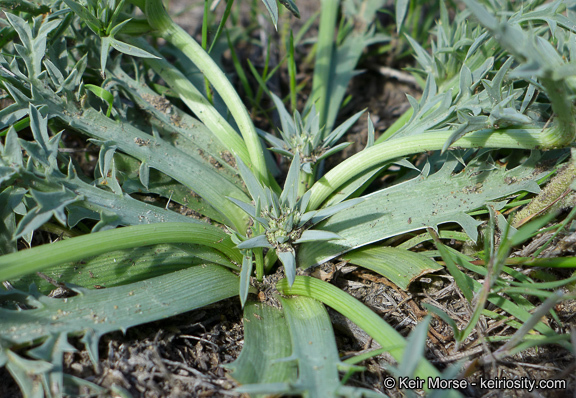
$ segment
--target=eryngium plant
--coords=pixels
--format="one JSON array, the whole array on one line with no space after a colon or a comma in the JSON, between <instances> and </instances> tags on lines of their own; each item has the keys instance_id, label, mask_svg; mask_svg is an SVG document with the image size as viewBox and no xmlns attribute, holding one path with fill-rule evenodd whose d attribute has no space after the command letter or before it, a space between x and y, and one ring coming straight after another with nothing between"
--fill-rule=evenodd
<instances>
[{"instance_id":1,"label":"eryngium plant","mask_svg":"<svg viewBox=\"0 0 576 398\"><path fill-rule=\"evenodd\" d=\"M338 234L311 228L316 224L338 212L346 209L362 201L362 199L352 199L320 210L306 211L311 194L308 190L302 197L298 196L300 181L300 154L296 151L287 175L283 191L279 196L268 187L263 187L242 161L237 159L238 168L241 175L253 200L254 205L232 198L228 198L250 216L254 223L250 232L251 237L245 240L239 241L243 238L236 234L237 248L242 249L267 248L273 249L282 263L290 285L293 284L296 273L296 256L295 245L306 242L314 242L325 241L339 238Z\"/></svg>"},{"instance_id":2,"label":"eryngium plant","mask_svg":"<svg viewBox=\"0 0 576 398\"><path fill-rule=\"evenodd\" d=\"M317 162L347 145L338 141L358 114L332 131L349 80L365 45L378 41L372 19L384 0L351 0L338 13L339 1L323 1L312 94L304 111L291 117L276 97L283 139L264 134L276 151L292 162L282 191L270 172L272 159L262 146L249 113L217 61L169 17L160 0L66 2L17 2L0 33L0 83L13 103L0 111L0 127L5 137L0 147L0 277L9 288L0 292L0 363L12 374L26 396L75 394L81 384L95 394L111 391L63 373L63 353L72 350L67 336L80 336L96 368L98 364L98 341L103 334L195 309L238 295L244 308L245 344L241 357L231 365L240 392L318 397L374 395L372 391L342 385L339 369L360 370L341 361L324 303L360 326L401 364L389 370L395 376L428 378L441 375L422 355L426 327L417 328L410 344L393 327L355 298L322 279L297 274L339 256L377 272L404 287L419 276L441 266L427 256L407 249L434 237L449 270L471 306L480 297L468 329L454 329L457 340L470 333L488 301L515 318L508 325L519 330L499 354L499 359L531 345L554 342L570 349L569 336L555 331L540 319L559 297L546 290L550 284L527 291L534 295L551 297L539 309L518 294L518 282L525 293L532 280L501 265L501 254L484 256L496 272L509 272L509 279L492 275L484 286L458 268L455 261L482 276L485 270L444 250L439 238L478 240L479 217L471 212L515 206L516 193L537 193L551 159L563 159L565 152L542 154L536 150L571 146L575 135L573 101L574 14L561 1L542 5L523 3L521 9L501 14L495 2L490 11L473 1L451 21L444 6L431 55L412 42L426 82L421 100L410 99L413 109L400 126L387 130L375 144L370 134L368 147L322 175ZM415 167L402 157L442 149L411 180L396 172L397 184L366 194L368 184L393 163ZM94 176L83 173L77 159L61 150L71 130L100 149ZM34 277L36 271L49 272L72 296L62 299L47 296L52 287ZM55 231L63 240L18 251L18 241L33 247L39 231ZM529 156L518 150L496 163L490 149L534 149ZM283 263L285 276L277 284L266 277L278 268ZM140 36L165 39L167 46L154 47ZM171 202L186 208L194 218L169 209ZM277 2L264 0L276 24ZM399 236L402 246L386 246L381 241ZM214 91L213 102L206 99L204 77ZM338 40L333 40L339 14L342 18ZM460 225L465 232L444 229L445 224ZM281 2L297 15L295 5L289 0ZM166 260L148 267L150 258ZM154 205L139 199L160 198ZM32 139L23 132L29 125ZM82 266L89 272L72 272ZM259 293L260 302L248 294Z\"/></svg>"}]
</instances>

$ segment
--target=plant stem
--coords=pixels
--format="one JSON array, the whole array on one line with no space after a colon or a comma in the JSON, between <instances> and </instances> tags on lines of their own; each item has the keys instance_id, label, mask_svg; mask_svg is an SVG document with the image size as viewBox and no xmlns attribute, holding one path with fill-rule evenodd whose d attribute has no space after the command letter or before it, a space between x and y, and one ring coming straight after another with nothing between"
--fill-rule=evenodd
<instances>
[{"instance_id":1,"label":"plant stem","mask_svg":"<svg viewBox=\"0 0 576 398\"><path fill-rule=\"evenodd\" d=\"M0 279L4 280L15 278L56 265L63 263L76 261L93 256L112 251L166 243L185 243L202 244L217 249L239 265L242 261L242 255L235 247L230 238L223 230L208 224L204 225L188 223L156 223L113 229L64 240L9 254L0 257Z\"/></svg>"},{"instance_id":2,"label":"plant stem","mask_svg":"<svg viewBox=\"0 0 576 398\"><path fill-rule=\"evenodd\" d=\"M203 75L207 78L226 104L234 118L242 134L250 155L252 171L262 183L268 184L268 173L260 140L250 117L245 107L231 83L223 72L206 51L189 35L171 19L164 7L161 0L146 0L145 13L151 26L157 30L159 35L184 53L199 69Z\"/></svg>"},{"instance_id":3,"label":"plant stem","mask_svg":"<svg viewBox=\"0 0 576 398\"><path fill-rule=\"evenodd\" d=\"M202 47L205 51L207 50L208 30L209 23L208 18L209 13L210 9L208 1L205 1L204 8L202 27ZM208 80L205 75L204 79L205 85L205 91L207 99L213 104L213 96L211 90L210 84Z\"/></svg>"},{"instance_id":4,"label":"plant stem","mask_svg":"<svg viewBox=\"0 0 576 398\"><path fill-rule=\"evenodd\" d=\"M547 95L550 100L552 108L555 114L555 119L553 123L558 123L557 128L546 129L542 132L546 139L552 147L563 147L572 144L576 135L576 122L573 114L574 110L572 103L572 99L567 86L566 82L562 81L554 80L550 78L540 78L540 82L545 89Z\"/></svg>"},{"instance_id":5,"label":"plant stem","mask_svg":"<svg viewBox=\"0 0 576 398\"><path fill-rule=\"evenodd\" d=\"M299 174L298 197L302 197L310 188L314 184L315 180L315 176L317 175L317 167L312 166L312 171L310 174L300 170Z\"/></svg>"},{"instance_id":6,"label":"plant stem","mask_svg":"<svg viewBox=\"0 0 576 398\"><path fill-rule=\"evenodd\" d=\"M265 274L269 273L272 269L272 268L276 263L278 259L277 254L275 250L269 250L266 254L264 258L264 270Z\"/></svg>"},{"instance_id":7,"label":"plant stem","mask_svg":"<svg viewBox=\"0 0 576 398\"><path fill-rule=\"evenodd\" d=\"M345 160L330 171L314 184L308 210L316 209L333 193L341 186L350 180L374 168L379 167L392 160L403 156L435 150L441 150L443 145L450 136L452 131L431 131L414 137L410 136L389 140L366 149ZM539 129L508 129L496 130L488 129L471 133L463 137L450 147L454 148L503 148L526 149L549 149L557 146L548 138L554 134L545 133Z\"/></svg>"},{"instance_id":8,"label":"plant stem","mask_svg":"<svg viewBox=\"0 0 576 398\"><path fill-rule=\"evenodd\" d=\"M264 262L263 249L261 248L256 248L253 250L254 254L256 269L256 278L260 283L263 279L265 273L264 270Z\"/></svg>"},{"instance_id":9,"label":"plant stem","mask_svg":"<svg viewBox=\"0 0 576 398\"><path fill-rule=\"evenodd\" d=\"M318 37L316 58L314 70L312 91L308 105L316 104L316 108L319 113L319 121L322 128L326 123L328 110L327 107L329 95L332 56L334 47L334 35L338 11L340 2L337 0L321 0L321 12Z\"/></svg>"},{"instance_id":10,"label":"plant stem","mask_svg":"<svg viewBox=\"0 0 576 398\"><path fill-rule=\"evenodd\" d=\"M576 257L565 257L543 258L521 257L507 258L504 264L509 265L516 265L530 267L562 268L576 268ZM485 264L482 260L474 261L474 264L483 265Z\"/></svg>"},{"instance_id":11,"label":"plant stem","mask_svg":"<svg viewBox=\"0 0 576 398\"><path fill-rule=\"evenodd\" d=\"M515 214L509 222L511 226L518 228L533 218L548 212L556 210L563 207L562 203L569 194L573 192L570 187L576 178L576 165L573 161L562 167L556 175L549 181L544 189L535 197L531 200L529 204Z\"/></svg>"}]
</instances>

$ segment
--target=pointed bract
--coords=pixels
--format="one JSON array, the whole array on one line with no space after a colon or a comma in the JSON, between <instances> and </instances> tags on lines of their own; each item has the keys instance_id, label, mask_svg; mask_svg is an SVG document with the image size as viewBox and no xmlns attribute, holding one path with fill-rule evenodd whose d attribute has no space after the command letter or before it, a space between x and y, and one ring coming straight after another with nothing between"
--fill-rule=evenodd
<instances>
[{"instance_id":1,"label":"pointed bract","mask_svg":"<svg viewBox=\"0 0 576 398\"><path fill-rule=\"evenodd\" d=\"M293 250L286 251L277 251L278 257L284 267L285 274L290 286L294 283L295 278L296 274L296 265L295 254Z\"/></svg>"},{"instance_id":2,"label":"pointed bract","mask_svg":"<svg viewBox=\"0 0 576 398\"><path fill-rule=\"evenodd\" d=\"M252 273L253 263L252 259L253 255L250 249L243 257L242 267L240 274L240 286L239 295L242 308L245 305L247 298L250 286L250 277Z\"/></svg>"},{"instance_id":3,"label":"pointed bract","mask_svg":"<svg viewBox=\"0 0 576 398\"><path fill-rule=\"evenodd\" d=\"M268 203L264 202L265 201L264 190L260 183L240 158L236 155L236 163L240 174L252 198L261 198L264 207L268 206Z\"/></svg>"},{"instance_id":4,"label":"pointed bract","mask_svg":"<svg viewBox=\"0 0 576 398\"><path fill-rule=\"evenodd\" d=\"M336 239L340 239L340 236L337 234L332 232L319 230L307 230L302 233L300 238L294 242L296 244L305 242L324 241Z\"/></svg>"},{"instance_id":5,"label":"pointed bract","mask_svg":"<svg viewBox=\"0 0 576 398\"><path fill-rule=\"evenodd\" d=\"M260 247L272 248L272 246L268 241L266 235L258 235L258 236L248 239L237 245L237 248L242 249L250 249Z\"/></svg>"},{"instance_id":6,"label":"pointed bract","mask_svg":"<svg viewBox=\"0 0 576 398\"><path fill-rule=\"evenodd\" d=\"M291 164L288 174L286 178L284 188L282 193L280 197L280 201L281 205L287 205L290 209L294 209L296 205L297 201L299 182L300 160L300 156L298 152L296 152Z\"/></svg>"}]
</instances>

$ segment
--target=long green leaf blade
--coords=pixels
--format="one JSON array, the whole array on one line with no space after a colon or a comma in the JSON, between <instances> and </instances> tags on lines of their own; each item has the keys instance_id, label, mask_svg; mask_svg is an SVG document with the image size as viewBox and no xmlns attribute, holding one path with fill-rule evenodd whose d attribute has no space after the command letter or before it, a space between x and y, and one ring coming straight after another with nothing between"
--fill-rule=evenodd
<instances>
[{"instance_id":1,"label":"long green leaf blade","mask_svg":"<svg viewBox=\"0 0 576 398\"><path fill-rule=\"evenodd\" d=\"M282 299L282 305L285 312L288 326L290 331L292 346L292 355L297 360L299 377L295 387L302 391L305 396L311 398L334 397L340 385L337 366L340 361L330 319L326 310L320 302L307 297L295 297L288 299Z\"/></svg>"},{"instance_id":2,"label":"long green leaf blade","mask_svg":"<svg viewBox=\"0 0 576 398\"><path fill-rule=\"evenodd\" d=\"M111 288L96 290L79 289L77 296L69 297L65 300L36 295L30 296L20 291L1 291L0 296L27 299L35 308L24 311L8 310L0 307L0 334L2 338L13 343L26 344L45 338L51 334L64 333L75 333L91 330L97 337L115 330L125 330L130 327L189 311L237 295L238 278L226 269L216 265L194 267L132 284Z\"/></svg>"},{"instance_id":3,"label":"long green leaf blade","mask_svg":"<svg viewBox=\"0 0 576 398\"><path fill-rule=\"evenodd\" d=\"M248 302L245 307L243 320L244 324L244 346L239 358L226 367L232 370L231 376L243 385L236 391L243 392L263 393L276 392L290 392L288 383L296 380L296 363L292 361L282 360L290 356L291 347L290 342L290 336L285 317L281 310L262 303Z\"/></svg>"},{"instance_id":4,"label":"long green leaf blade","mask_svg":"<svg viewBox=\"0 0 576 398\"><path fill-rule=\"evenodd\" d=\"M370 335L398 361L401 361L406 345L405 339L390 325L359 301L333 285L311 277L297 276L291 288L286 279L281 280L277 285L278 290L286 295L300 295L316 299L331 307L355 323ZM416 370L416 375L422 378L437 377L441 373L423 358ZM456 391L448 391L445 396L460 396Z\"/></svg>"},{"instance_id":5,"label":"long green leaf blade","mask_svg":"<svg viewBox=\"0 0 576 398\"><path fill-rule=\"evenodd\" d=\"M128 284L174 272L186 268L211 262L237 271L237 267L220 252L207 246L183 244L160 244L162 245L142 246L125 250L111 251L79 261L60 264L43 270L44 274L59 283L65 283L83 287L92 288L96 286L108 288ZM9 280L15 288L26 291L31 284L35 283L39 291L44 294L48 294L56 287L33 272L19 279Z\"/></svg>"},{"instance_id":6,"label":"long green leaf blade","mask_svg":"<svg viewBox=\"0 0 576 398\"><path fill-rule=\"evenodd\" d=\"M189 243L200 244L215 248L223 253L239 265L242 261L242 256L226 233L220 229L211 225L180 223L158 223L113 229L61 241L6 255L0 257L0 279L5 280L25 275L32 272L41 270L60 263L79 260L113 250L119 250L142 246L166 243Z\"/></svg>"}]
</instances>

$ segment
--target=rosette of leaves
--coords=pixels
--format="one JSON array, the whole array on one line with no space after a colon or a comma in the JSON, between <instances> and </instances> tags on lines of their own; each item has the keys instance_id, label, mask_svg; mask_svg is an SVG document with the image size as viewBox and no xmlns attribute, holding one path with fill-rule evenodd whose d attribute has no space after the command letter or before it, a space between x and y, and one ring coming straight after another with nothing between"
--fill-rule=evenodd
<instances>
[{"instance_id":1,"label":"rosette of leaves","mask_svg":"<svg viewBox=\"0 0 576 398\"><path fill-rule=\"evenodd\" d=\"M314 211L306 211L310 198L311 192L307 191L304 195L298 197L300 162L300 156L297 151L291 164L285 183L284 188L280 195L260 183L245 164L237 158L238 169L253 200L250 204L231 197L227 197L251 217L253 224L246 237L234 232L232 238L240 250L249 250L257 248L266 248L274 250L284 267L285 273L290 285L294 282L296 271L296 258L295 245L306 242L314 242L338 239L339 235L332 232L310 229L316 224L325 219L362 201L362 199L356 199L345 201L333 206Z\"/></svg>"},{"instance_id":2,"label":"rosette of leaves","mask_svg":"<svg viewBox=\"0 0 576 398\"><path fill-rule=\"evenodd\" d=\"M308 174L312 174L316 164L322 160L348 147L352 143L346 142L335 145L338 141L359 118L364 113L364 109L349 118L323 139L323 128L320 124L320 118L314 105L310 109L309 113L304 117L296 110L292 118L279 97L270 93L279 114L282 129L279 129L281 138L265 132L260 133L265 140L272 145L270 150L293 159L296 153L300 153L302 170Z\"/></svg>"}]
</instances>

